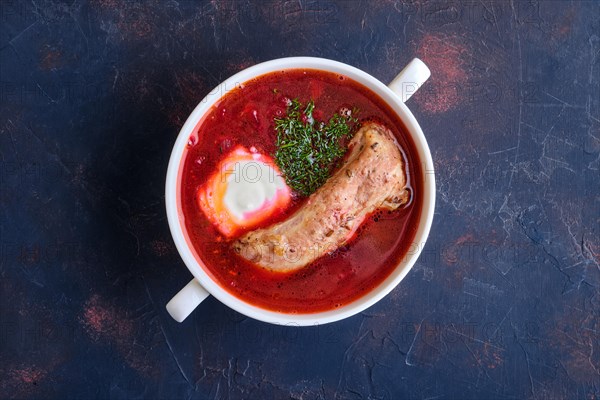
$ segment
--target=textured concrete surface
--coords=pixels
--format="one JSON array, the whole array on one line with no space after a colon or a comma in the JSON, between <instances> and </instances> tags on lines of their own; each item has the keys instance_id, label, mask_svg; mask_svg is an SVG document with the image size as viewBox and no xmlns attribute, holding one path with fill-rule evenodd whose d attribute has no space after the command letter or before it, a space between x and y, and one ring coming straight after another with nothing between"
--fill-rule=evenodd
<instances>
[{"instance_id":1,"label":"textured concrete surface","mask_svg":"<svg viewBox=\"0 0 600 400\"><path fill-rule=\"evenodd\" d=\"M342 1L227 2L98 0L92 1L1 1L0 16L0 398L381 399L597 399L600 395L600 7L596 1ZM335 324L301 329L268 325L243 317L210 298L182 325L171 320L163 306L190 278L170 239L164 208L164 177L171 146L184 120L200 99L225 78L254 63L294 54L327 57L357 66L387 83L413 56L420 56L432 69L432 79L408 102L428 138L437 170L438 200L431 236L423 255L404 281L383 301L359 315Z\"/></svg>"}]
</instances>

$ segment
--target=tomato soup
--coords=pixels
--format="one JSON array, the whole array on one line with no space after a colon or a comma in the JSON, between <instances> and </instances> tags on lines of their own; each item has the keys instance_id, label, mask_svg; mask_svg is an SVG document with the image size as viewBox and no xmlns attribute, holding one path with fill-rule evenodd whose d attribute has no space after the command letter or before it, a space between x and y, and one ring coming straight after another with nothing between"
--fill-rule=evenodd
<instances>
[{"instance_id":1,"label":"tomato soup","mask_svg":"<svg viewBox=\"0 0 600 400\"><path fill-rule=\"evenodd\" d=\"M402 122L380 97L360 84L345 76L318 70L291 69L267 74L243 83L228 92L200 121L189 139L179 177L179 208L188 241L196 256L205 266L206 272L228 292L247 303L269 310L286 313L312 313L330 310L348 304L372 290L388 277L414 245L413 241L419 221L422 205L423 175L415 147ZM411 202L397 210L376 212L363 222L356 235L348 243L305 267L293 272L283 273L269 271L252 264L236 254L231 245L235 238L224 237L203 212L197 202L197 192L215 171L226 154L238 146L255 149L258 153L272 156L276 150L276 134L274 119L285 115L289 99L297 99L304 104L314 100L314 118L325 122L341 109L358 109L358 120L376 120L389 128L394 134L405 156L409 188L412 194ZM300 207L307 198L295 194L288 208L262 224L266 226L285 219Z\"/></svg>"}]
</instances>

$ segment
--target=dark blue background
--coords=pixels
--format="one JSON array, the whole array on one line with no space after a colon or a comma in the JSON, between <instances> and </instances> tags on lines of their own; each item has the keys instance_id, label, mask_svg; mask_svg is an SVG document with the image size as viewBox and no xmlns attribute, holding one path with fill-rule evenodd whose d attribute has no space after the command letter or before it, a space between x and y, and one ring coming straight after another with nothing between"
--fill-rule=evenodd
<instances>
[{"instance_id":1,"label":"dark blue background","mask_svg":"<svg viewBox=\"0 0 600 400\"><path fill-rule=\"evenodd\" d=\"M347 1L225 2L100 0L88 1L1 1L0 56L0 200L0 398L383 399L597 399L600 393L600 219L600 6L595 1ZM426 133L437 170L437 209L431 235L423 255L403 282L384 300L357 316L335 324L306 328L272 326L243 317L210 298L184 324L173 322L163 306L191 277L173 246L164 211L164 182L169 153L180 127L196 104L223 79L257 62L294 54L326 57L353 65L388 83L410 59L418 55L431 66L433 77L408 103Z\"/></svg>"}]
</instances>

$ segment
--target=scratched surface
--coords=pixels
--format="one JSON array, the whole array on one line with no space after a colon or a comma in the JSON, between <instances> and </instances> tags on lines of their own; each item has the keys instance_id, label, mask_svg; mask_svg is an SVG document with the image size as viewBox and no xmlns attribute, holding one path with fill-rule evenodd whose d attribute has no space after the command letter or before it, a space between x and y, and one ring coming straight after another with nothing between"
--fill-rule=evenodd
<instances>
[{"instance_id":1,"label":"scratched surface","mask_svg":"<svg viewBox=\"0 0 600 400\"><path fill-rule=\"evenodd\" d=\"M91 1L1 1L0 54L1 101L0 122L0 398L387 399L597 399L600 394L600 6L594 1L455 1L301 2ZM349 63L388 83L413 56L419 56L432 68L432 79L408 102L429 140L437 172L437 206L431 236L420 259L406 278L386 299L359 315L335 324L300 329L268 325L243 317L210 298L182 325L170 320L163 305L191 276L179 258L169 234L164 208L164 178L170 149L182 124L200 99L225 78L254 63L293 54L319 56Z\"/></svg>"}]
</instances>

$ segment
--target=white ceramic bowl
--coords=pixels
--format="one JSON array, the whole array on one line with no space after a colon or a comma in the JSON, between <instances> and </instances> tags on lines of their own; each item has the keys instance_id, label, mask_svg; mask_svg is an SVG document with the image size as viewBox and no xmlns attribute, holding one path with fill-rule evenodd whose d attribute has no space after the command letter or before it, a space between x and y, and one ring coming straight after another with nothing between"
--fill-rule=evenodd
<instances>
[{"instance_id":1,"label":"white ceramic bowl","mask_svg":"<svg viewBox=\"0 0 600 400\"><path fill-rule=\"evenodd\" d=\"M329 323L349 317L362 311L379 301L398 285L415 263L427 239L433 219L435 203L435 183L431 153L424 135L416 119L404 103L428 78L430 74L428 69L420 60L415 59L387 86L367 73L354 67L332 60L308 57L292 57L273 60L252 66L234 75L222 83L205 97L192 112L182 128L174 145L167 171L165 200L168 221L173 238L181 257L195 278L167 304L167 311L179 322L183 321L208 295L212 295L229 307L249 317L270 323L303 326ZM184 235L184 227L180 216L178 178L184 151L190 135L204 114L230 90L251 79L268 73L287 69L312 69L328 71L344 75L362 84L381 97L399 117L403 122L415 145L423 172L423 195L422 210L417 231L410 250L396 268L380 285L350 304L324 312L305 314L286 314L267 310L242 301L225 290L207 274L189 246Z\"/></svg>"}]
</instances>

